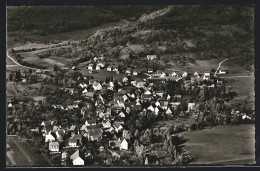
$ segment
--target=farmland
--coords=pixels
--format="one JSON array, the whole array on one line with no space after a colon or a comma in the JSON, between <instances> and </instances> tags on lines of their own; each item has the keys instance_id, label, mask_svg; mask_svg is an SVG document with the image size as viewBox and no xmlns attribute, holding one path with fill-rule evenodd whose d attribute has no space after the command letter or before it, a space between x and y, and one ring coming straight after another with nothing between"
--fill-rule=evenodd
<instances>
[{"instance_id":1,"label":"farmland","mask_svg":"<svg viewBox=\"0 0 260 171\"><path fill-rule=\"evenodd\" d=\"M12 157L11 161L14 160L16 164L12 164L13 166L17 165L18 166L47 166L49 165L45 158L40 154L35 154L32 150L30 146L30 145L25 142L22 142L19 137L15 136L9 136L8 139L8 143L10 147L11 151L9 153Z\"/></svg>"},{"instance_id":2,"label":"farmland","mask_svg":"<svg viewBox=\"0 0 260 171\"><path fill-rule=\"evenodd\" d=\"M226 163L230 164L234 164L239 162L239 164L253 164L255 161L255 141L254 137L255 131L254 125L248 124L244 124L242 125L237 125L233 126L229 125L224 125L213 127L214 128L188 132L184 132L183 135L187 140L186 145L193 155L195 156L196 160L193 164L222 164Z\"/></svg>"}]
</instances>

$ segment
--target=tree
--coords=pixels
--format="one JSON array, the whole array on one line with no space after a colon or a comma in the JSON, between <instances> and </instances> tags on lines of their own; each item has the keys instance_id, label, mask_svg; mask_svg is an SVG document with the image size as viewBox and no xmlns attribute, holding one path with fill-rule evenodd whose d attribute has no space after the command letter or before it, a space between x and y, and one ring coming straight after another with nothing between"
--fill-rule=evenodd
<instances>
[{"instance_id":1,"label":"tree","mask_svg":"<svg viewBox=\"0 0 260 171\"><path fill-rule=\"evenodd\" d=\"M60 66L59 68L56 64L53 66L53 70L55 71L59 71L60 70Z\"/></svg>"},{"instance_id":2,"label":"tree","mask_svg":"<svg viewBox=\"0 0 260 171\"><path fill-rule=\"evenodd\" d=\"M9 81L13 81L13 74L12 71L9 75Z\"/></svg>"}]
</instances>

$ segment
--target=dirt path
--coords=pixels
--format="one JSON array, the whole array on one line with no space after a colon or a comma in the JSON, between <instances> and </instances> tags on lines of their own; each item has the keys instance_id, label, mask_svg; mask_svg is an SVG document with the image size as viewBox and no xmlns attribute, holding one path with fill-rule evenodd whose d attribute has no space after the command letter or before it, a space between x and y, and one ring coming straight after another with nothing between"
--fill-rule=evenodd
<instances>
[{"instance_id":1,"label":"dirt path","mask_svg":"<svg viewBox=\"0 0 260 171\"><path fill-rule=\"evenodd\" d=\"M228 58L220 62L217 69L215 73L215 77L217 73L218 72L221 66L221 64L231 58Z\"/></svg>"}]
</instances>

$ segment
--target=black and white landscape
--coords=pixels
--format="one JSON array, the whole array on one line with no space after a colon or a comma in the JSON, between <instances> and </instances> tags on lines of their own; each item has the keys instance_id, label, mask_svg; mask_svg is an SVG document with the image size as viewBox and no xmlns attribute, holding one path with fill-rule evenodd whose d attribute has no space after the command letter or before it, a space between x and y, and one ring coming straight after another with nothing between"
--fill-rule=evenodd
<instances>
[{"instance_id":1,"label":"black and white landscape","mask_svg":"<svg viewBox=\"0 0 260 171\"><path fill-rule=\"evenodd\" d=\"M254 6L237 5L233 6L215 6L77 6L7 7L7 134L7 166L54 166L135 165L244 164L255 164L255 123L254 60Z\"/></svg>"}]
</instances>

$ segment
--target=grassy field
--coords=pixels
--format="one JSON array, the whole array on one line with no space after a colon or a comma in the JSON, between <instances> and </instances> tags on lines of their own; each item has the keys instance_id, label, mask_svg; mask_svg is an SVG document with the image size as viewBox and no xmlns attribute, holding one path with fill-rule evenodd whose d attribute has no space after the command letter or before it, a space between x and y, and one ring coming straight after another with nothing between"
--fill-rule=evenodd
<instances>
[{"instance_id":1,"label":"grassy field","mask_svg":"<svg viewBox=\"0 0 260 171\"><path fill-rule=\"evenodd\" d=\"M241 125L237 125L233 126L231 125L227 125L217 126L210 129L198 130L197 131L185 132L183 134L184 138L188 140L185 144L190 151L192 155L196 158L196 161L190 164L251 164L255 163L255 126L252 124L243 124Z\"/></svg>"},{"instance_id":2,"label":"grassy field","mask_svg":"<svg viewBox=\"0 0 260 171\"><path fill-rule=\"evenodd\" d=\"M11 165L15 166L49 166L49 165L45 158L40 154L35 154L32 150L29 144L22 142L21 141L18 136L8 136L8 144L10 145L11 151L9 155L11 154L12 158L15 162L16 163Z\"/></svg>"},{"instance_id":3,"label":"grassy field","mask_svg":"<svg viewBox=\"0 0 260 171\"><path fill-rule=\"evenodd\" d=\"M230 75L232 74L227 75L225 79L229 81L228 82L227 85L231 86L232 90L233 90L238 93L238 96L233 99L234 104L237 101L244 100L247 98L249 99L247 100L251 103L252 107L254 106L255 98L255 86L254 82L255 78L253 74L253 73L248 74L246 75L239 74L243 76L241 77L234 75ZM224 75L223 77L225 77Z\"/></svg>"}]
</instances>

